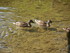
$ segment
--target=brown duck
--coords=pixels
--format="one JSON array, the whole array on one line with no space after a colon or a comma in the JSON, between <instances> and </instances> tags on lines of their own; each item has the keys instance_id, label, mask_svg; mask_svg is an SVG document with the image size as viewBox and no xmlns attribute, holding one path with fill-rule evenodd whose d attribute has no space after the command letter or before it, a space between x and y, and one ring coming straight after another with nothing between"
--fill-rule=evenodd
<instances>
[{"instance_id":1,"label":"brown duck","mask_svg":"<svg viewBox=\"0 0 70 53\"><path fill-rule=\"evenodd\" d=\"M35 19L35 22L37 25L45 28L50 27L50 23L52 23L52 21L50 20L46 21L48 22L44 21Z\"/></svg>"},{"instance_id":2,"label":"brown duck","mask_svg":"<svg viewBox=\"0 0 70 53\"><path fill-rule=\"evenodd\" d=\"M31 23L34 23L33 20L29 20L28 22L16 22L12 24L16 24L14 25L21 27L31 27L32 26Z\"/></svg>"}]
</instances>

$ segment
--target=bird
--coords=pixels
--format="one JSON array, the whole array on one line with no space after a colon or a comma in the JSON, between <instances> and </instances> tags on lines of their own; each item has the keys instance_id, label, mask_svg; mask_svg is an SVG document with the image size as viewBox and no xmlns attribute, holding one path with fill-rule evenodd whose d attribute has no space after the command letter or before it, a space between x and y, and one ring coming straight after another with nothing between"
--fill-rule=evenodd
<instances>
[{"instance_id":1,"label":"bird","mask_svg":"<svg viewBox=\"0 0 70 53\"><path fill-rule=\"evenodd\" d=\"M66 27L68 28L63 28L63 30L67 31L65 32L70 32L70 28Z\"/></svg>"},{"instance_id":2,"label":"bird","mask_svg":"<svg viewBox=\"0 0 70 53\"><path fill-rule=\"evenodd\" d=\"M52 21L51 20L45 21L35 19L35 23L39 26L45 28L46 28L50 27L50 23L52 23Z\"/></svg>"},{"instance_id":3,"label":"bird","mask_svg":"<svg viewBox=\"0 0 70 53\"><path fill-rule=\"evenodd\" d=\"M32 26L31 23L34 23L33 20L29 20L28 22L22 22L20 21L12 23L16 25L16 26L23 27L31 27Z\"/></svg>"}]
</instances>

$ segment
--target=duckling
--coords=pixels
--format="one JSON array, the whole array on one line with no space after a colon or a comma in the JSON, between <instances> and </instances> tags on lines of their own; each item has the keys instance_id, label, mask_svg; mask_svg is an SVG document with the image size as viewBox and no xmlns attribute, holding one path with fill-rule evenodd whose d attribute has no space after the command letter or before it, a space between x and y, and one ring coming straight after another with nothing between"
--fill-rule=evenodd
<instances>
[{"instance_id":1,"label":"duckling","mask_svg":"<svg viewBox=\"0 0 70 53\"><path fill-rule=\"evenodd\" d=\"M28 22L16 22L12 24L16 24L14 25L21 27L31 27L32 26L31 23L34 23L33 20L29 20Z\"/></svg>"},{"instance_id":2,"label":"duckling","mask_svg":"<svg viewBox=\"0 0 70 53\"><path fill-rule=\"evenodd\" d=\"M38 20L35 19L35 23L40 26L45 28L50 27L50 23L52 23L51 19L50 21L49 19L46 23L46 21Z\"/></svg>"},{"instance_id":3,"label":"duckling","mask_svg":"<svg viewBox=\"0 0 70 53\"><path fill-rule=\"evenodd\" d=\"M64 31L65 29L65 31L70 33L70 28L63 28Z\"/></svg>"}]
</instances>

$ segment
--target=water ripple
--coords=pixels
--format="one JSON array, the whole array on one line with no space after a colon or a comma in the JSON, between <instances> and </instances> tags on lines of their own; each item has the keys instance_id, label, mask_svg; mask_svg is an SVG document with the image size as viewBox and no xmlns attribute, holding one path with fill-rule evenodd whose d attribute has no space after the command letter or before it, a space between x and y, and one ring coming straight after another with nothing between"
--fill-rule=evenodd
<instances>
[{"instance_id":1,"label":"water ripple","mask_svg":"<svg viewBox=\"0 0 70 53\"><path fill-rule=\"evenodd\" d=\"M7 10L14 9L16 8L8 7L0 7L0 10Z\"/></svg>"}]
</instances>

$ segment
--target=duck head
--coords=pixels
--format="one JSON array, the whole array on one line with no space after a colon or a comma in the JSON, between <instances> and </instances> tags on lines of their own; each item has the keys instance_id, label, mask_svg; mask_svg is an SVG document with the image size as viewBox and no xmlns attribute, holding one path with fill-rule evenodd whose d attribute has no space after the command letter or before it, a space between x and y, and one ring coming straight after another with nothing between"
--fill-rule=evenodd
<instances>
[{"instance_id":1,"label":"duck head","mask_svg":"<svg viewBox=\"0 0 70 53\"><path fill-rule=\"evenodd\" d=\"M52 23L52 21L50 20L48 20L47 23Z\"/></svg>"},{"instance_id":2,"label":"duck head","mask_svg":"<svg viewBox=\"0 0 70 53\"><path fill-rule=\"evenodd\" d=\"M35 22L33 20L29 20L27 23L29 28L30 27L33 25L30 24Z\"/></svg>"},{"instance_id":3,"label":"duck head","mask_svg":"<svg viewBox=\"0 0 70 53\"><path fill-rule=\"evenodd\" d=\"M53 21L49 20L46 22L48 28L49 26L50 28L50 26L52 22Z\"/></svg>"},{"instance_id":4,"label":"duck head","mask_svg":"<svg viewBox=\"0 0 70 53\"><path fill-rule=\"evenodd\" d=\"M34 21L32 20L30 20L27 22L34 23Z\"/></svg>"},{"instance_id":5,"label":"duck head","mask_svg":"<svg viewBox=\"0 0 70 53\"><path fill-rule=\"evenodd\" d=\"M64 28L62 29L66 31L66 32L70 32L70 28Z\"/></svg>"}]
</instances>

